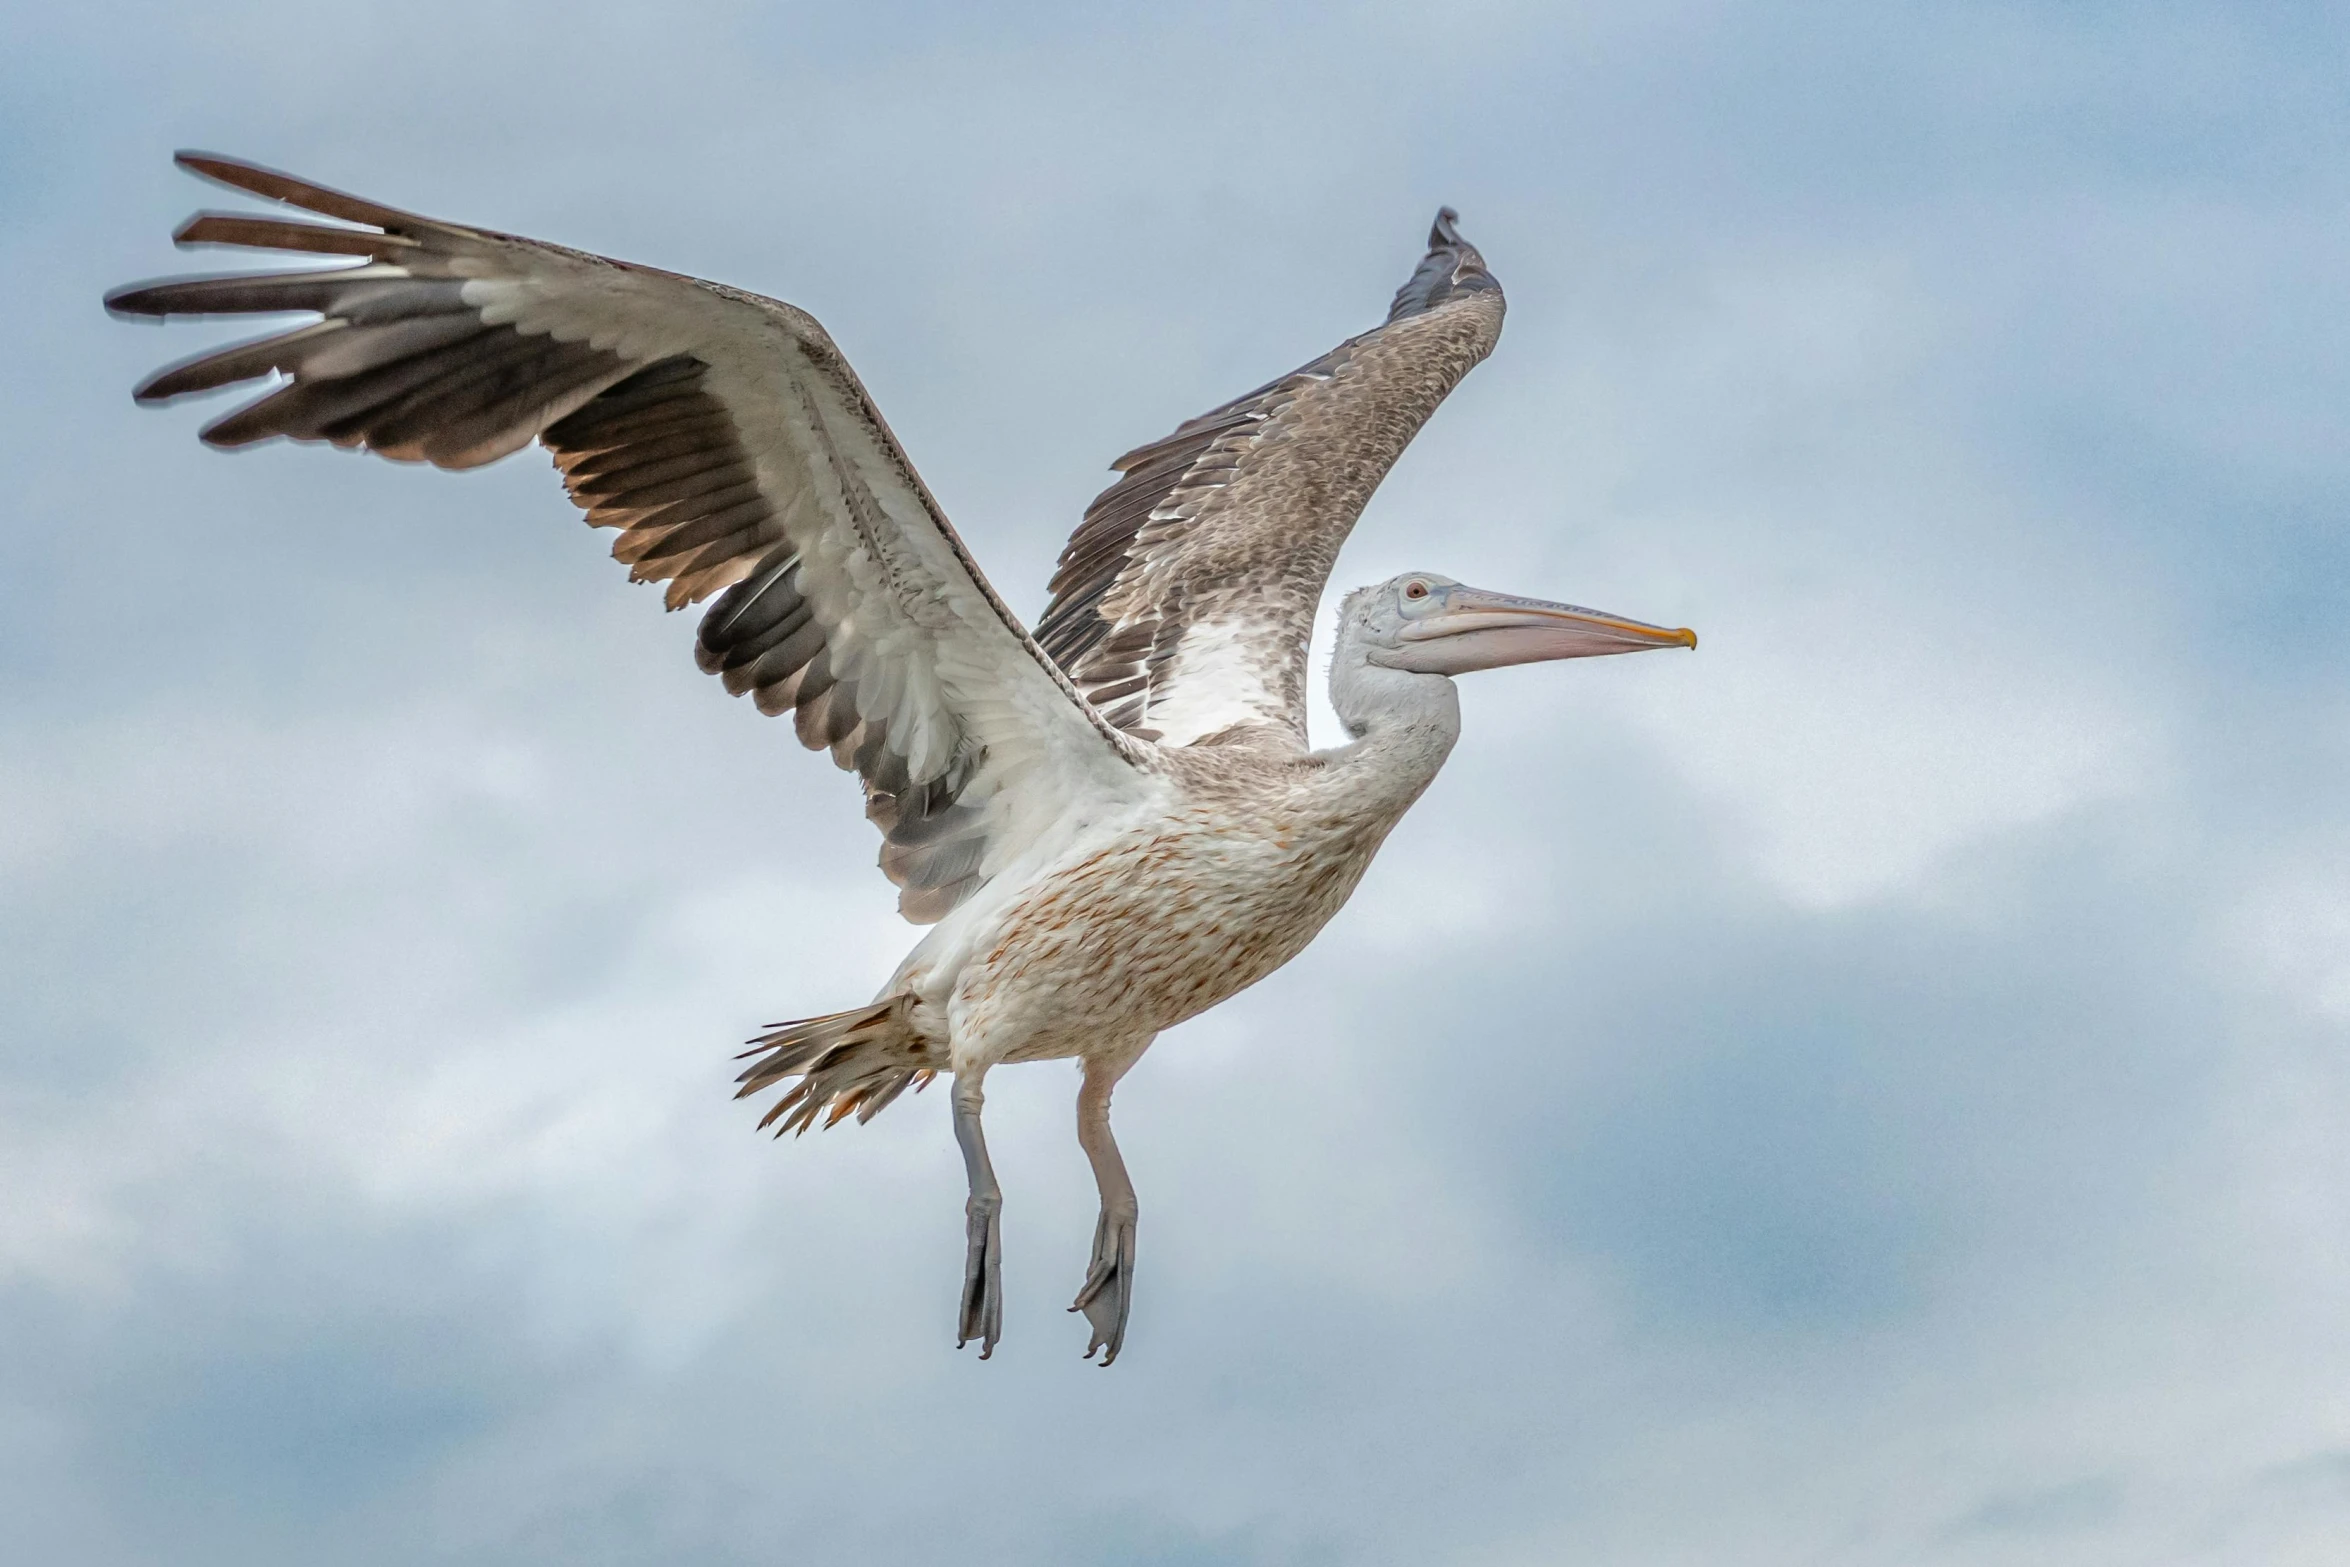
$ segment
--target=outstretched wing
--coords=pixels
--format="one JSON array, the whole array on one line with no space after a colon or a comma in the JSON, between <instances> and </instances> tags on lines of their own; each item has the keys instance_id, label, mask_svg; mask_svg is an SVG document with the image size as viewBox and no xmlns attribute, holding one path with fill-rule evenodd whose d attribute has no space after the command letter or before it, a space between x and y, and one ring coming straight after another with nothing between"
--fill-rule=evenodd
<instances>
[{"instance_id":1,"label":"outstretched wing","mask_svg":"<svg viewBox=\"0 0 2350 1567\"><path fill-rule=\"evenodd\" d=\"M698 661L769 714L793 713L799 738L860 773L906 918L929 923L1069 821L1140 795L1147 752L1101 720L990 589L836 347L812 317L788 305L690 278L410 214L227 159L182 153L181 165L227 185L362 227L203 212L178 231L178 241L361 258L345 267L163 280L109 295L112 311L145 316L314 312L321 320L173 365L137 389L143 403L274 376L274 389L204 427L203 440L227 448L285 435L454 468L477 467L539 439L591 524L620 530L613 552L639 581L665 581L671 609L717 594L698 631Z\"/></svg>"},{"instance_id":2,"label":"outstretched wing","mask_svg":"<svg viewBox=\"0 0 2350 1567\"><path fill-rule=\"evenodd\" d=\"M1396 296L1385 323L1267 385L1189 422L1112 464L1124 476L1094 500L1060 558L1036 637L1110 721L1138 736L1177 746L1240 726L1274 726L1306 744L1305 673L1314 615L1335 557L1377 484L1445 396L1495 345L1504 313L1503 293L1447 208L1438 215L1424 260Z\"/></svg>"}]
</instances>

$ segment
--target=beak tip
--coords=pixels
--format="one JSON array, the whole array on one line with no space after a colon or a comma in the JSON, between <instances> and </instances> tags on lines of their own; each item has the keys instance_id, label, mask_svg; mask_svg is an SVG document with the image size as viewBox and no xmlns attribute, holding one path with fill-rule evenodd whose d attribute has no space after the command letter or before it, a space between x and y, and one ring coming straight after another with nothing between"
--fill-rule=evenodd
<instances>
[{"instance_id":1,"label":"beak tip","mask_svg":"<svg viewBox=\"0 0 2350 1567\"><path fill-rule=\"evenodd\" d=\"M1677 635L1685 649L1695 650L1700 643L1697 634L1689 628L1684 627L1678 630Z\"/></svg>"}]
</instances>

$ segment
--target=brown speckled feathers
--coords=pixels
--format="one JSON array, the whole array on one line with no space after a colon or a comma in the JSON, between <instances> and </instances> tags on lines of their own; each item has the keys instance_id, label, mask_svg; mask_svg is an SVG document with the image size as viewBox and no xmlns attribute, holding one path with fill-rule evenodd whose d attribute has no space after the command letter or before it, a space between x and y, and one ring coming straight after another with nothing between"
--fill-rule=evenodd
<instances>
[{"instance_id":1,"label":"brown speckled feathers","mask_svg":"<svg viewBox=\"0 0 2350 1567\"><path fill-rule=\"evenodd\" d=\"M1094 501L1060 558L1037 638L1111 721L1142 737L1180 744L1242 724L1283 725L1303 743L1305 661L1314 613L1339 548L1380 480L1446 394L1495 345L1505 307L1500 289L1446 208L1436 219L1426 255L1380 327L1116 460L1122 477Z\"/></svg>"}]
</instances>

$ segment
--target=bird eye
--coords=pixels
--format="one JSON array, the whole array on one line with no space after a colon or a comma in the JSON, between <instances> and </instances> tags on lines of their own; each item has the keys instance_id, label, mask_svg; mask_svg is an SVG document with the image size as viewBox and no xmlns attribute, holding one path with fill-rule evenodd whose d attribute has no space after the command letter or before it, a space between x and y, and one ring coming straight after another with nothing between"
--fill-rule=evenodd
<instances>
[{"instance_id":1,"label":"bird eye","mask_svg":"<svg viewBox=\"0 0 2350 1567\"><path fill-rule=\"evenodd\" d=\"M1404 595L1407 599L1416 600L1425 599L1428 595L1430 590L1426 582L1414 581L1407 584L1404 589Z\"/></svg>"}]
</instances>

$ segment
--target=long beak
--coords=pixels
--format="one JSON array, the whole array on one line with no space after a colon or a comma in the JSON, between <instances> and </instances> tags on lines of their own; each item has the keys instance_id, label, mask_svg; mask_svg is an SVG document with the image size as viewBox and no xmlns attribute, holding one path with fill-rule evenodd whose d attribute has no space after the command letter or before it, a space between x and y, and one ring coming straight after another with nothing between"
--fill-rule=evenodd
<instances>
[{"instance_id":1,"label":"long beak","mask_svg":"<svg viewBox=\"0 0 2350 1567\"><path fill-rule=\"evenodd\" d=\"M1525 663L1626 653L1666 647L1696 648L1697 636L1687 628L1669 629L1586 608L1451 585L1438 589L1442 599L1434 609L1410 622L1401 634L1403 646L1381 661L1418 672L1452 674Z\"/></svg>"}]
</instances>

